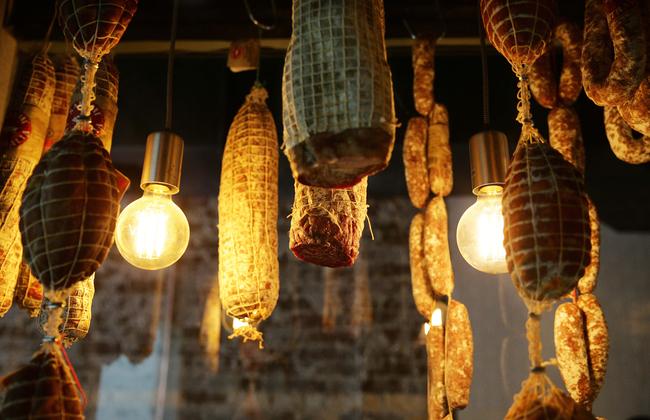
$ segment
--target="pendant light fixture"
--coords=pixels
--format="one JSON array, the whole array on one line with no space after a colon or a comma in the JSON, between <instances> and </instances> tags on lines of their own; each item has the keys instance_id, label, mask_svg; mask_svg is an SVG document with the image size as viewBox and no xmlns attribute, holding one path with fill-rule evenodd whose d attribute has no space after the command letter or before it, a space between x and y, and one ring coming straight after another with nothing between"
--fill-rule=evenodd
<instances>
[{"instance_id":1,"label":"pendant light fixture","mask_svg":"<svg viewBox=\"0 0 650 420\"><path fill-rule=\"evenodd\" d=\"M116 228L116 244L121 255L131 264L139 268L150 270L162 269L173 264L185 253L189 240L189 224L183 212L172 200L172 195L177 194L179 190L183 153L183 140L179 135L171 131L172 119L172 87L179 0L174 0L173 7L170 49L168 59L166 94L166 122L164 130L151 133L147 139L143 168L140 186L144 192L142 197L128 205L119 216Z\"/></svg>"},{"instance_id":2,"label":"pendant light fixture","mask_svg":"<svg viewBox=\"0 0 650 420\"><path fill-rule=\"evenodd\" d=\"M490 129L487 58L484 33L479 15L479 26L482 67L483 102L483 116L484 130L472 136L469 142L472 185L472 190L478 200L463 213L457 227L457 243L462 256L471 266L480 271L492 274L506 273L507 269L503 241L503 219L501 202L505 177L509 161L508 140L504 133Z\"/></svg>"}]
</instances>

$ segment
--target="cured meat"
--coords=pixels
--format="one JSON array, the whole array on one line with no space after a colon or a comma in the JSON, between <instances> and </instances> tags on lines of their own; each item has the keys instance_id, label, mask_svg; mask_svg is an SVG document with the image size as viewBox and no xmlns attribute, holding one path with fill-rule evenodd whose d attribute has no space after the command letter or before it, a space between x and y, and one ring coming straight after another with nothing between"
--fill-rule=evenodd
<instances>
[{"instance_id":1,"label":"cured meat","mask_svg":"<svg viewBox=\"0 0 650 420\"><path fill-rule=\"evenodd\" d=\"M490 42L514 67L519 68L530 65L547 50L550 43L555 16L555 2L551 0L480 0L480 6L482 19L486 34Z\"/></svg>"},{"instance_id":2,"label":"cured meat","mask_svg":"<svg viewBox=\"0 0 650 420\"><path fill-rule=\"evenodd\" d=\"M520 141L512 159L506 178L503 196L504 240L508 270L521 297L529 304L540 303L544 306L565 295L574 288L589 262L590 244L590 232L587 200L582 177L575 167L562 158L560 154L546 143Z\"/></svg>"},{"instance_id":3,"label":"cured meat","mask_svg":"<svg viewBox=\"0 0 650 420\"><path fill-rule=\"evenodd\" d=\"M447 110L444 105L435 103L434 110L430 115L429 122L427 152L427 161L431 191L437 196L446 196L450 194L453 187L453 175L451 149L449 141L449 119Z\"/></svg>"},{"instance_id":4,"label":"cured meat","mask_svg":"<svg viewBox=\"0 0 650 420\"><path fill-rule=\"evenodd\" d=\"M113 237L121 196L117 183L118 173L113 166L110 157L99 140L91 134L74 131L69 133L46 153L34 170L23 196L20 211L20 228L24 250L24 257L33 273L47 290L63 290L91 276L104 261L113 242Z\"/></svg>"},{"instance_id":5,"label":"cured meat","mask_svg":"<svg viewBox=\"0 0 650 420\"><path fill-rule=\"evenodd\" d=\"M39 53L30 58L18 74L18 82L13 93L13 99L0 134L0 316L4 316L11 306L22 259L22 248L20 234L18 227L20 200L27 183L28 178L41 156L51 110L55 84L53 64L45 54Z\"/></svg>"},{"instance_id":6,"label":"cured meat","mask_svg":"<svg viewBox=\"0 0 650 420\"><path fill-rule=\"evenodd\" d=\"M67 40L72 43L73 47L81 56L90 61L97 62L114 47L118 44L132 18L137 10L138 0L113 0L106 2L99 0L57 0L57 6L60 26Z\"/></svg>"},{"instance_id":7,"label":"cured meat","mask_svg":"<svg viewBox=\"0 0 650 420\"><path fill-rule=\"evenodd\" d=\"M585 5L584 38L582 54L582 68L583 86L588 97L596 104L602 106L620 105L630 100L643 78L646 65L646 48L643 30L644 26L638 0L587 0Z\"/></svg>"},{"instance_id":8,"label":"cured meat","mask_svg":"<svg viewBox=\"0 0 650 420\"><path fill-rule=\"evenodd\" d=\"M555 27L554 32L554 39L559 41L562 46L562 68L559 81L558 94L560 102L566 106L573 104L578 98L582 88L581 55L582 57L582 31L576 24L569 22L562 22Z\"/></svg>"},{"instance_id":9,"label":"cured meat","mask_svg":"<svg viewBox=\"0 0 650 420\"><path fill-rule=\"evenodd\" d=\"M79 79L80 71L80 67L76 58L71 55L58 56L55 62L56 74L56 85L47 134L43 150L46 151L57 141L63 137L66 127L66 123L73 93Z\"/></svg>"},{"instance_id":10,"label":"cured meat","mask_svg":"<svg viewBox=\"0 0 650 420\"><path fill-rule=\"evenodd\" d=\"M414 43L412 50L412 63L414 75L413 84L413 92L416 111L421 115L428 116L434 108L434 81L435 73L434 62L435 46L436 40L429 38L417 38Z\"/></svg>"},{"instance_id":11,"label":"cured meat","mask_svg":"<svg viewBox=\"0 0 650 420\"><path fill-rule=\"evenodd\" d=\"M267 93L263 87L256 85L252 89L233 121L228 134L222 162L219 198L219 282L221 302L227 314L245 324L240 328L236 328L233 336L240 336L247 340L258 340L262 346L262 336L256 328L258 323L270 316L277 302L279 291L279 270L277 249L278 185L278 146L276 129L272 114L266 105Z\"/></svg>"},{"instance_id":12,"label":"cured meat","mask_svg":"<svg viewBox=\"0 0 650 420\"><path fill-rule=\"evenodd\" d=\"M537 59L531 67L529 78L531 91L536 101L545 108L552 109L557 103L558 92L556 76L553 72L551 60L552 51L548 51Z\"/></svg>"},{"instance_id":13,"label":"cured meat","mask_svg":"<svg viewBox=\"0 0 650 420\"><path fill-rule=\"evenodd\" d=\"M585 269L585 273L578 283L578 288L581 294L592 293L596 286L600 260L600 225L596 207L592 200L588 197L590 229L591 232L590 237L591 248L590 253L590 263Z\"/></svg>"},{"instance_id":14,"label":"cured meat","mask_svg":"<svg viewBox=\"0 0 650 420\"><path fill-rule=\"evenodd\" d=\"M443 197L434 197L428 204L425 212L424 227L424 252L427 272L431 287L435 297L450 296L454 288L454 275L450 256L448 240L448 223L446 206Z\"/></svg>"},{"instance_id":15,"label":"cured meat","mask_svg":"<svg viewBox=\"0 0 650 420\"><path fill-rule=\"evenodd\" d=\"M286 56L283 77L283 121L285 152L289 159L294 177L300 183L311 186L334 188L350 187L387 166L394 145L395 119L391 75L387 61L384 39L383 4L381 0L340 1L335 4L324 0L297 0L293 2L292 36Z\"/></svg>"},{"instance_id":16,"label":"cured meat","mask_svg":"<svg viewBox=\"0 0 650 420\"><path fill-rule=\"evenodd\" d=\"M424 257L424 249L423 245L424 233L424 217L423 213L419 213L414 216L411 222L409 233L409 252L411 279L412 292L415 304L418 311L428 322L431 318L431 316L435 303L435 297L431 288L427 274Z\"/></svg>"},{"instance_id":17,"label":"cured meat","mask_svg":"<svg viewBox=\"0 0 650 420\"><path fill-rule=\"evenodd\" d=\"M447 318L445 324L445 344L446 350L445 383L448 404L451 410L464 408L469 404L470 390L473 374L473 335L469 315L466 307L460 301L450 300L447 312Z\"/></svg>"},{"instance_id":18,"label":"cured meat","mask_svg":"<svg viewBox=\"0 0 650 420\"><path fill-rule=\"evenodd\" d=\"M590 377L591 377L593 391L592 400L596 398L602 387L607 368L609 349L608 329L602 309L596 296L592 294L581 294L578 298L577 303L583 313L587 340L587 349L589 360Z\"/></svg>"},{"instance_id":19,"label":"cured meat","mask_svg":"<svg viewBox=\"0 0 650 420\"><path fill-rule=\"evenodd\" d=\"M636 135L628 124L624 120L616 107L604 107L604 113L605 129L610 146L613 152L618 159L631 164L640 164L650 162L650 136Z\"/></svg>"},{"instance_id":20,"label":"cured meat","mask_svg":"<svg viewBox=\"0 0 650 420\"><path fill-rule=\"evenodd\" d=\"M305 186L296 181L290 233L290 248L296 257L304 261L323 266L332 267L352 266L358 256L360 240L367 212L366 197L367 177L352 188L342 189L334 189Z\"/></svg>"},{"instance_id":21,"label":"cured meat","mask_svg":"<svg viewBox=\"0 0 650 420\"><path fill-rule=\"evenodd\" d=\"M431 325L426 335L427 367L428 375L427 386L428 390L427 395L428 419L441 419L447 415L449 411L447 406L444 381L445 375L445 361L444 328L440 325Z\"/></svg>"},{"instance_id":22,"label":"cured meat","mask_svg":"<svg viewBox=\"0 0 650 420\"><path fill-rule=\"evenodd\" d=\"M27 365L1 379L4 390L4 398L0 406L0 417L7 420L22 419L84 420L83 409L80 397L80 392L60 349L54 344L45 344L33 357Z\"/></svg>"},{"instance_id":23,"label":"cured meat","mask_svg":"<svg viewBox=\"0 0 650 420\"><path fill-rule=\"evenodd\" d=\"M573 164L580 173L584 175L585 167L585 154L579 117L576 111L571 107L564 107L560 106L551 110L548 115L549 139L552 147L561 153L565 160Z\"/></svg>"},{"instance_id":24,"label":"cured meat","mask_svg":"<svg viewBox=\"0 0 650 420\"><path fill-rule=\"evenodd\" d=\"M555 313L554 336L556 355L559 369L568 392L575 401L583 405L590 405L594 392L590 376L585 328L581 310L576 304L569 302L559 306Z\"/></svg>"},{"instance_id":25,"label":"cured meat","mask_svg":"<svg viewBox=\"0 0 650 420\"><path fill-rule=\"evenodd\" d=\"M426 118L422 117L414 117L409 120L404 140L403 157L407 189L411 202L415 207L420 208L424 207L429 196L429 180L427 164L427 134L428 124Z\"/></svg>"},{"instance_id":26,"label":"cured meat","mask_svg":"<svg viewBox=\"0 0 650 420\"><path fill-rule=\"evenodd\" d=\"M23 260L20 265L20 269L16 285L14 296L14 302L24 309L28 311L30 317L36 317L40 313L43 296L43 288L36 278L32 275L28 265Z\"/></svg>"}]
</instances>

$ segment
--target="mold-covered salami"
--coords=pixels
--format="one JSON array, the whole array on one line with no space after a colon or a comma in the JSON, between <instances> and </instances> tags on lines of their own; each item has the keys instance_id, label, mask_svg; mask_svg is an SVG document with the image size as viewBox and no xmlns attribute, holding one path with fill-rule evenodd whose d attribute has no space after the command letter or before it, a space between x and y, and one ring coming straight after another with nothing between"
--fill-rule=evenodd
<instances>
[{"instance_id":1,"label":"mold-covered salami","mask_svg":"<svg viewBox=\"0 0 650 420\"><path fill-rule=\"evenodd\" d=\"M604 109L604 118L606 134L612 151L618 159L631 164L640 164L650 162L650 136L637 135L624 120L616 107L610 107L606 106Z\"/></svg>"},{"instance_id":2,"label":"mold-covered salami","mask_svg":"<svg viewBox=\"0 0 650 420\"><path fill-rule=\"evenodd\" d=\"M447 312L445 327L446 358L445 373L445 384L448 404L451 409L463 409L469 404L470 390L473 374L473 335L469 315L466 307L460 301L450 300Z\"/></svg>"},{"instance_id":3,"label":"mold-covered salami","mask_svg":"<svg viewBox=\"0 0 650 420\"><path fill-rule=\"evenodd\" d=\"M583 313L587 338L587 349L589 360L589 365L593 391L593 400L597 396L603 384L607 368L609 349L608 329L602 309L596 296L592 294L581 294L578 299L578 305Z\"/></svg>"},{"instance_id":4,"label":"mold-covered salami","mask_svg":"<svg viewBox=\"0 0 650 420\"><path fill-rule=\"evenodd\" d=\"M584 175L585 165L585 154L579 117L576 111L571 107L564 107L560 106L551 110L548 115L549 138L551 146L562 154L565 159L572 164Z\"/></svg>"},{"instance_id":5,"label":"mold-covered salami","mask_svg":"<svg viewBox=\"0 0 650 420\"><path fill-rule=\"evenodd\" d=\"M454 275L450 257L448 238L448 223L446 206L443 197L434 197L428 204L425 212L424 229L424 250L427 273L434 295L439 297L444 296L450 296L454 288Z\"/></svg>"},{"instance_id":6,"label":"mold-covered salami","mask_svg":"<svg viewBox=\"0 0 650 420\"><path fill-rule=\"evenodd\" d=\"M423 238L424 232L424 217L423 213L418 213L413 218L410 226L409 235L409 252L411 279L412 292L415 304L418 311L428 322L431 318L431 314L435 303L433 292L427 276L424 256Z\"/></svg>"},{"instance_id":7,"label":"mold-covered salami","mask_svg":"<svg viewBox=\"0 0 650 420\"><path fill-rule=\"evenodd\" d=\"M593 398L593 390L590 377L587 344L585 337L585 326L580 308L575 303L567 302L559 306L555 312L554 337L557 361L560 372L568 392L575 401L583 405L589 405Z\"/></svg>"},{"instance_id":8,"label":"mold-covered salami","mask_svg":"<svg viewBox=\"0 0 650 420\"><path fill-rule=\"evenodd\" d=\"M435 196L446 196L450 194L453 187L453 175L451 149L449 139L449 118L447 110L444 105L436 103L433 112L429 115L429 120L427 152L427 163L431 190Z\"/></svg>"},{"instance_id":9,"label":"mold-covered salami","mask_svg":"<svg viewBox=\"0 0 650 420\"><path fill-rule=\"evenodd\" d=\"M435 40L430 38L417 38L412 49L412 63L414 75L413 82L413 92L416 111L421 115L428 116L433 109L434 103L434 84L435 70L434 66Z\"/></svg>"},{"instance_id":10,"label":"mold-covered salami","mask_svg":"<svg viewBox=\"0 0 650 420\"><path fill-rule=\"evenodd\" d=\"M585 269L585 273L578 283L578 288L581 293L592 293L596 286L600 260L600 225L596 207L592 200L588 197L590 229L591 232L590 237L591 246L590 255L590 263Z\"/></svg>"},{"instance_id":11,"label":"mold-covered salami","mask_svg":"<svg viewBox=\"0 0 650 420\"><path fill-rule=\"evenodd\" d=\"M643 79L646 65L645 41L643 31L644 27L638 0L587 0L585 6L584 36L581 65L584 89L588 97L596 104L602 106L610 106L623 104L630 99Z\"/></svg>"},{"instance_id":12,"label":"mold-covered salami","mask_svg":"<svg viewBox=\"0 0 650 420\"><path fill-rule=\"evenodd\" d=\"M403 158L407 188L410 200L415 207L419 208L423 208L426 204L430 189L427 164L427 156L426 152L427 144L427 130L428 126L427 119L423 117L414 117L409 120L404 140L403 153Z\"/></svg>"}]
</instances>

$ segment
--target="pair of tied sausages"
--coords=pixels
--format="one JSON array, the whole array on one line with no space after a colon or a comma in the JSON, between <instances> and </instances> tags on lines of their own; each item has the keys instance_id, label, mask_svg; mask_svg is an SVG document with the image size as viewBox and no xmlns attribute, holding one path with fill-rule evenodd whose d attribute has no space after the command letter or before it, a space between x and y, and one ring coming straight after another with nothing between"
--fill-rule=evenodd
<instances>
[{"instance_id":1,"label":"pair of tied sausages","mask_svg":"<svg viewBox=\"0 0 650 420\"><path fill-rule=\"evenodd\" d=\"M441 326L431 325L427 334L426 341L428 360L428 411L430 419L442 419L454 410L465 408L468 404L473 372L473 340L470 320L467 309L463 304L458 301L450 299L446 315L446 321Z\"/></svg>"},{"instance_id":2,"label":"pair of tied sausages","mask_svg":"<svg viewBox=\"0 0 650 420\"><path fill-rule=\"evenodd\" d=\"M435 196L446 196L450 194L453 187L453 174L449 136L449 121L447 109L444 105L436 103L428 119L420 116L411 118L408 123L404 141L403 157L408 194L413 205L418 208L423 208L426 204L431 191Z\"/></svg>"},{"instance_id":3,"label":"pair of tied sausages","mask_svg":"<svg viewBox=\"0 0 650 420\"><path fill-rule=\"evenodd\" d=\"M557 359L560 372L569 393L576 402L589 408L597 396L603 384L607 366L609 345L608 332L607 326L602 309L595 295L591 294L581 294L575 303L571 302L564 303L557 308L555 316L554 335Z\"/></svg>"}]
</instances>

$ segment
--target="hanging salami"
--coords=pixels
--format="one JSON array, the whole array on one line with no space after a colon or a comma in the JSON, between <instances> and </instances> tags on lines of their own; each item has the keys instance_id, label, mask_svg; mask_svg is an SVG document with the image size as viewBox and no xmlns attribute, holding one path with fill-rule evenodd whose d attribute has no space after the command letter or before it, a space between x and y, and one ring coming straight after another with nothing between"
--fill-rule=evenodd
<instances>
[{"instance_id":1,"label":"hanging salami","mask_svg":"<svg viewBox=\"0 0 650 420\"><path fill-rule=\"evenodd\" d=\"M386 168L392 152L396 122L394 110L391 75L386 58L382 0L341 1L335 5L323 0L295 0L293 4L293 30L285 61L283 80L283 119L285 152L289 158L294 178L304 185L332 188L352 187L364 178Z\"/></svg>"},{"instance_id":2,"label":"hanging salami","mask_svg":"<svg viewBox=\"0 0 650 420\"><path fill-rule=\"evenodd\" d=\"M419 209L424 207L429 196L429 178L427 164L427 137L428 123L426 118L422 117L414 117L409 120L404 139L403 154L403 158L406 182L408 194L412 204Z\"/></svg>"},{"instance_id":3,"label":"hanging salami","mask_svg":"<svg viewBox=\"0 0 650 420\"><path fill-rule=\"evenodd\" d=\"M277 251L278 177L278 153L277 134L272 115L266 105L267 93L263 87L256 85L252 89L233 121L229 131L223 156L219 197L219 282L221 303L228 314L244 324L235 330L232 336L239 336L245 340L258 340L262 346L262 335L257 329L257 324L270 316L277 302L279 290L279 271Z\"/></svg>"},{"instance_id":4,"label":"hanging salami","mask_svg":"<svg viewBox=\"0 0 650 420\"><path fill-rule=\"evenodd\" d=\"M29 59L19 74L17 86L13 93L14 98L0 135L0 316L4 315L11 307L22 258L22 248L18 224L20 200L27 183L28 178L41 156L51 110L55 87L54 66L45 53L38 53Z\"/></svg>"}]
</instances>

